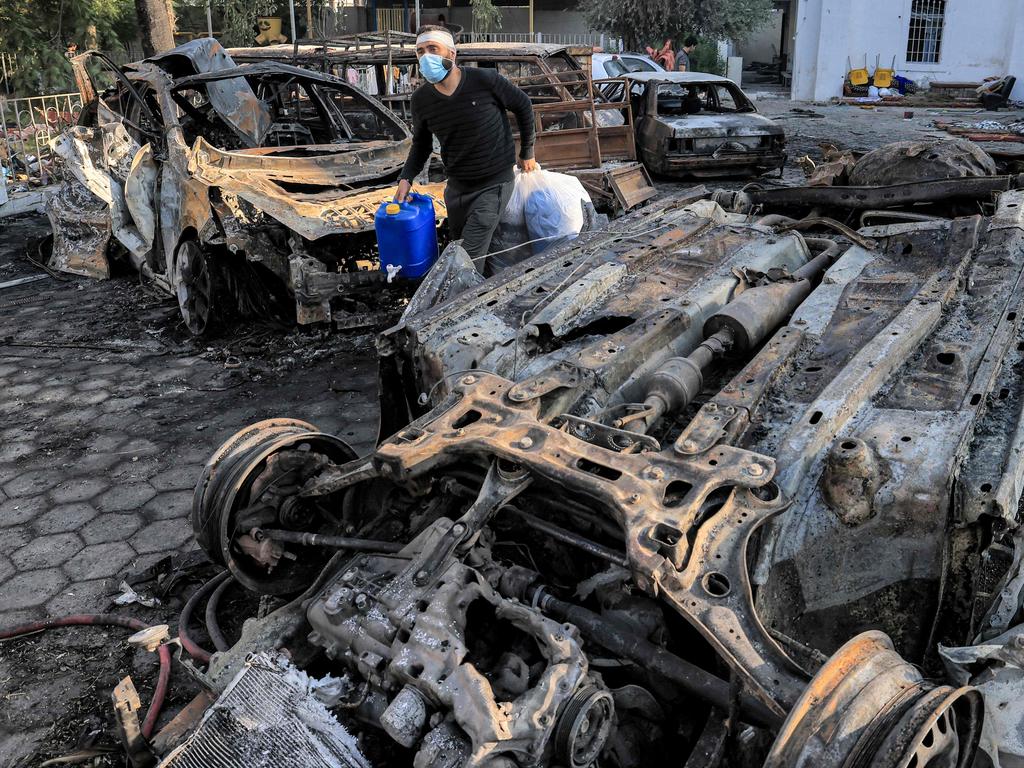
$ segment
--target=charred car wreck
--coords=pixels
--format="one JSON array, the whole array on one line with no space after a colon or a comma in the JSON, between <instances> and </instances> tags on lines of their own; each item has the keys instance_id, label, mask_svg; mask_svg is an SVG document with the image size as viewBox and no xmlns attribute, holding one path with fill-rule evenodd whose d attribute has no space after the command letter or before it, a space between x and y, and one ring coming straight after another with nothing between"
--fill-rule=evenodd
<instances>
[{"instance_id":1,"label":"charred car wreck","mask_svg":"<svg viewBox=\"0 0 1024 768\"><path fill-rule=\"evenodd\" d=\"M757 175L782 168L786 160L784 131L781 126L758 112L755 106L736 84L724 77L695 72L635 72L625 76L631 90L636 134L642 161L653 173L685 177L715 177Z\"/></svg>"},{"instance_id":2,"label":"charred car wreck","mask_svg":"<svg viewBox=\"0 0 1024 768\"><path fill-rule=\"evenodd\" d=\"M286 747L251 719L292 717L287 750L329 744L336 765L645 766L672 761L684 766L971 767L980 741L998 765L982 696L962 675L953 684L943 668L944 650L1000 637L1020 621L1021 378L1020 282L1024 274L1024 192L1009 190L979 216L974 179L955 179L965 187L941 218L891 212L886 224L854 231L823 215L842 208L818 206L814 220L798 221L777 212L732 213L710 199L658 206L482 281L422 286L442 300L414 302L401 322L380 339L384 440L365 458L308 424L279 418L241 431L213 456L196 488L192 518L198 542L253 592L283 598L277 611L248 621L233 648L221 639L203 679L220 697L164 765L199 765L216 750L239 764ZM300 704L283 704L285 688L308 710L312 699L334 732L294 715ZM796 198L778 209L796 213Z\"/></svg>"},{"instance_id":3,"label":"charred car wreck","mask_svg":"<svg viewBox=\"0 0 1024 768\"><path fill-rule=\"evenodd\" d=\"M55 148L75 178L51 201L49 213L54 231L53 266L92 276L109 276L107 246L113 237L143 276L177 297L186 326L196 335L205 331L229 295L254 297L261 305L274 295L293 300L299 324L332 320L332 301L380 289L381 276L373 268L373 214L380 202L390 198L410 141L408 128L378 101L336 78L272 62L237 67L215 40L201 39L121 69L101 54L88 52L73 61L85 105L81 122L56 140ZM444 214L441 194L435 194L438 216Z\"/></svg>"}]
</instances>

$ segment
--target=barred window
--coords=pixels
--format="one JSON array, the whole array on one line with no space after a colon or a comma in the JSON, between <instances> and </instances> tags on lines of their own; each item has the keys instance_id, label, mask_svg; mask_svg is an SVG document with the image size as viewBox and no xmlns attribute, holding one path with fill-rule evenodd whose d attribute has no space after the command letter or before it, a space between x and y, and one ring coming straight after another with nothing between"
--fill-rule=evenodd
<instances>
[{"instance_id":1,"label":"barred window","mask_svg":"<svg viewBox=\"0 0 1024 768\"><path fill-rule=\"evenodd\" d=\"M912 0L906 58L907 62L938 63L940 56L946 0Z\"/></svg>"}]
</instances>

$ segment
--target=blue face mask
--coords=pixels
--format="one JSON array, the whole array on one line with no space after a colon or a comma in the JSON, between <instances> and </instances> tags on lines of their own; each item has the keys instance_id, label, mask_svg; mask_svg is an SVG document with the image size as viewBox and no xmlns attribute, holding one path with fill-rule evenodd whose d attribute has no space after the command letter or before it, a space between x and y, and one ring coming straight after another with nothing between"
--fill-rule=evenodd
<instances>
[{"instance_id":1,"label":"blue face mask","mask_svg":"<svg viewBox=\"0 0 1024 768\"><path fill-rule=\"evenodd\" d=\"M419 65L419 70L427 81L433 84L441 82L449 73L453 64L452 60L448 59L436 54L428 53L419 57L418 61Z\"/></svg>"}]
</instances>

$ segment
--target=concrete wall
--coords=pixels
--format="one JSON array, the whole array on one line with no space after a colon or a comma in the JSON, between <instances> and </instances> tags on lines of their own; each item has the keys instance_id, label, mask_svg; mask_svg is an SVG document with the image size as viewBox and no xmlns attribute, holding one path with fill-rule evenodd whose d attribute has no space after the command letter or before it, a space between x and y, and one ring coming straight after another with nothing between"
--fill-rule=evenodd
<instances>
[{"instance_id":1,"label":"concrete wall","mask_svg":"<svg viewBox=\"0 0 1024 768\"><path fill-rule=\"evenodd\" d=\"M782 25L784 14L783 9L773 9L771 18L767 24L744 41L738 42L734 45L732 55L741 56L744 60L745 65L751 62L772 62L774 56L779 54L780 42L782 35Z\"/></svg>"},{"instance_id":2,"label":"concrete wall","mask_svg":"<svg viewBox=\"0 0 1024 768\"><path fill-rule=\"evenodd\" d=\"M947 0L939 63L909 63L905 60L911 0L861 0L854 4L846 0L796 0L793 75L793 98L822 101L841 94L848 56L855 67L860 66L867 53L869 70L873 72L876 53L882 66L889 66L895 54L897 72L924 85L933 80L978 81L987 76L1013 74L1020 78L1013 96L1024 99L1024 3L1019 0Z\"/></svg>"},{"instance_id":3,"label":"concrete wall","mask_svg":"<svg viewBox=\"0 0 1024 768\"><path fill-rule=\"evenodd\" d=\"M535 11L535 31L554 34L581 34L590 31L580 11L568 10L557 11L553 10ZM507 31L519 31L510 29Z\"/></svg>"}]
</instances>

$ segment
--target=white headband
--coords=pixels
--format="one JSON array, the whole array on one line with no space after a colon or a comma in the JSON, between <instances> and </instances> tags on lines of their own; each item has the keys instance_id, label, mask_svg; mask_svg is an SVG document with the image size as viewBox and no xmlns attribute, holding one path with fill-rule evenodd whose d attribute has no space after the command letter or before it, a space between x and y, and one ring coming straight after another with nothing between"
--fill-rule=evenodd
<instances>
[{"instance_id":1,"label":"white headband","mask_svg":"<svg viewBox=\"0 0 1024 768\"><path fill-rule=\"evenodd\" d=\"M429 30L418 35L416 39L416 46L428 42L435 42L446 46L454 50L456 47L454 39L451 33L445 30Z\"/></svg>"}]
</instances>

